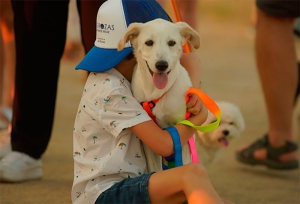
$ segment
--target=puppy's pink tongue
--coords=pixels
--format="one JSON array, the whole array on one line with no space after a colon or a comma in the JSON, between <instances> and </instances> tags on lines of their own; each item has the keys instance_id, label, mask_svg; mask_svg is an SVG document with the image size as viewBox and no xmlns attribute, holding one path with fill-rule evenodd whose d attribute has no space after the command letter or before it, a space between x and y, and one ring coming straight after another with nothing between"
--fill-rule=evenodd
<instances>
[{"instance_id":1,"label":"puppy's pink tongue","mask_svg":"<svg viewBox=\"0 0 300 204\"><path fill-rule=\"evenodd\" d=\"M219 138L219 142L225 147L227 147L229 145L229 141L225 138L221 138L220 140Z\"/></svg>"},{"instance_id":2,"label":"puppy's pink tongue","mask_svg":"<svg viewBox=\"0 0 300 204\"><path fill-rule=\"evenodd\" d=\"M156 87L156 88L161 89L165 88L167 84L168 80L168 76L167 73L154 73L153 76L153 82Z\"/></svg>"}]
</instances>

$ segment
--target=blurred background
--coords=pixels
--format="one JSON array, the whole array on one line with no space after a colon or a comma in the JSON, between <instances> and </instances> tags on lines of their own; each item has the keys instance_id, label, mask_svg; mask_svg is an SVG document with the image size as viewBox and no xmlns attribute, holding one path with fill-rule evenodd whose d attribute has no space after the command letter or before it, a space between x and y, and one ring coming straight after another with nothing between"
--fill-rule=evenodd
<instances>
[{"instance_id":1,"label":"blurred background","mask_svg":"<svg viewBox=\"0 0 300 204\"><path fill-rule=\"evenodd\" d=\"M256 68L254 54L255 19L254 0L187 0L196 7L195 17L196 21L194 28L200 33L202 40L200 49L193 51L201 58L202 82L202 89L216 101L225 101L234 103L239 107L244 117L246 125L245 131L224 150L220 159L217 163L210 165L207 169L214 186L221 196L236 203L253 204L262 203L295 204L300 203L300 170L284 171L286 172L270 170L263 167L248 167L237 162L235 158L235 152L242 144L247 144L260 137L267 131L267 119L264 101ZM70 197L73 175L72 132L74 120L86 77L86 71L75 71L74 67L85 56L81 42L80 33L75 1L71 0L68 27L66 48L61 62L61 66L54 126L52 137L47 150L42 159L44 175L42 180L16 184L0 183L0 203L71 203ZM294 137L300 144L300 104L298 100L294 116ZM174 16L171 8L170 1L165 1L164 6L174 21ZM295 36L295 41L298 52L298 58L300 61L300 39Z\"/></svg>"}]
</instances>

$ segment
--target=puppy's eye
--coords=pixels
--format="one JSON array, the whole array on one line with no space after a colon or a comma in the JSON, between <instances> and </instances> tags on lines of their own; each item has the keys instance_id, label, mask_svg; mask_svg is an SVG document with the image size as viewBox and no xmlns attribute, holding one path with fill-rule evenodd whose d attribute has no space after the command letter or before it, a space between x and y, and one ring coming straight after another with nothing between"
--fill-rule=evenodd
<instances>
[{"instance_id":1,"label":"puppy's eye","mask_svg":"<svg viewBox=\"0 0 300 204\"><path fill-rule=\"evenodd\" d=\"M234 125L234 122L231 122L228 124L233 125Z\"/></svg>"},{"instance_id":2,"label":"puppy's eye","mask_svg":"<svg viewBox=\"0 0 300 204\"><path fill-rule=\"evenodd\" d=\"M144 43L148 46L151 46L155 43L151 40L149 40Z\"/></svg>"},{"instance_id":3,"label":"puppy's eye","mask_svg":"<svg viewBox=\"0 0 300 204\"><path fill-rule=\"evenodd\" d=\"M168 42L168 45L172 47L173 46L177 43L176 42L172 40Z\"/></svg>"}]
</instances>

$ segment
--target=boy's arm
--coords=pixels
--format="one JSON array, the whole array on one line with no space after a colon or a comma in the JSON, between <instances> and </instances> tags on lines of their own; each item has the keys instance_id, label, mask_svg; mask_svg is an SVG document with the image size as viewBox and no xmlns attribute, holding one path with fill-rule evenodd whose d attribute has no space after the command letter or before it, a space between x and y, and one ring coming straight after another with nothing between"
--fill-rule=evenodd
<instances>
[{"instance_id":1,"label":"boy's arm","mask_svg":"<svg viewBox=\"0 0 300 204\"><path fill-rule=\"evenodd\" d=\"M169 156L174 152L174 148L173 141L168 131L160 128L156 123L151 120L151 121L144 122L131 127L130 130L146 144L150 148L156 153L162 156ZM180 136L181 144L185 144L188 140L196 131L194 128L184 125L179 124L174 126L177 129ZM198 114L193 116L188 119L195 125L199 125L203 124L207 117L207 110L205 106L202 107Z\"/></svg>"},{"instance_id":2,"label":"boy's arm","mask_svg":"<svg viewBox=\"0 0 300 204\"><path fill-rule=\"evenodd\" d=\"M194 53L183 53L181 58L180 61L181 65L186 69L192 82L193 87L199 89L201 89L201 67L200 69L201 64L200 60L196 54ZM194 94L192 94L189 98L189 100L186 105L187 109L187 111L195 115L196 114L197 114L203 104L199 97Z\"/></svg>"},{"instance_id":3,"label":"boy's arm","mask_svg":"<svg viewBox=\"0 0 300 204\"><path fill-rule=\"evenodd\" d=\"M200 66L201 64L200 60L196 54L194 53L183 53L180 60L181 65L187 70L189 75L192 82L193 87L196 88L200 89L201 87L201 70Z\"/></svg>"}]
</instances>

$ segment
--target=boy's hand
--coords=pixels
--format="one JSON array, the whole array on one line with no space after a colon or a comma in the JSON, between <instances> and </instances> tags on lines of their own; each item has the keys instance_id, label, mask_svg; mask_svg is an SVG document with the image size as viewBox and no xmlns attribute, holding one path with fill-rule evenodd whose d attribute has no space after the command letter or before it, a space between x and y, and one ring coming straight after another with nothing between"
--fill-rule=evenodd
<instances>
[{"instance_id":1,"label":"boy's hand","mask_svg":"<svg viewBox=\"0 0 300 204\"><path fill-rule=\"evenodd\" d=\"M190 94L189 96L189 100L186 104L187 110L189 112L193 115L197 115L200 112L204 105L203 104L200 98L195 94Z\"/></svg>"},{"instance_id":2,"label":"boy's hand","mask_svg":"<svg viewBox=\"0 0 300 204\"><path fill-rule=\"evenodd\" d=\"M188 119L195 125L202 125L205 121L206 120L208 115L208 111L206 107L201 100L196 94L191 94L190 93L189 100L186 104L187 108L187 111L191 113L191 117Z\"/></svg>"}]
</instances>

